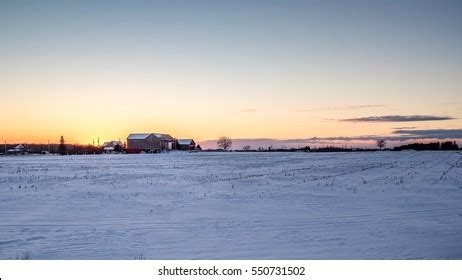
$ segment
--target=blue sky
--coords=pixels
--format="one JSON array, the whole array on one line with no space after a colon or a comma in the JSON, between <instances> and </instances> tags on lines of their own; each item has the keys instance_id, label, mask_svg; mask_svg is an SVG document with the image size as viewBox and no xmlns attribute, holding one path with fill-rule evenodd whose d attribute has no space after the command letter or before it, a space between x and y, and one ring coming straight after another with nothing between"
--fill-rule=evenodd
<instances>
[{"instance_id":1,"label":"blue sky","mask_svg":"<svg viewBox=\"0 0 462 280\"><path fill-rule=\"evenodd\" d=\"M409 122L417 129L461 129L462 35L462 1L0 1L0 62L0 96L9 109L1 111L0 116L18 119L17 124L4 127L7 140L40 141L62 134L77 142L88 142L96 136L104 139L123 138L132 131L164 131L182 137L192 137L204 140L226 135L236 138L256 138L267 137L280 139L372 135L386 135L392 133L395 123L348 123L341 120L374 117L428 115L450 119ZM37 124L32 136L19 128L32 121Z\"/></svg>"}]
</instances>

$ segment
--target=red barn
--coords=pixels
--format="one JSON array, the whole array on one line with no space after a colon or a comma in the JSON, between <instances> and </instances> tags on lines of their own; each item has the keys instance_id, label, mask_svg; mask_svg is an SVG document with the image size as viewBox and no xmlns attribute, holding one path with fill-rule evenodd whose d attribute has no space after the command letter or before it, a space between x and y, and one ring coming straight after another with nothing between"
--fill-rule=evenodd
<instances>
[{"instance_id":1,"label":"red barn","mask_svg":"<svg viewBox=\"0 0 462 280\"><path fill-rule=\"evenodd\" d=\"M131 133L127 138L127 153L138 153L143 152L152 153L159 152L163 150L169 150L176 149L176 139L167 134L153 133Z\"/></svg>"}]
</instances>

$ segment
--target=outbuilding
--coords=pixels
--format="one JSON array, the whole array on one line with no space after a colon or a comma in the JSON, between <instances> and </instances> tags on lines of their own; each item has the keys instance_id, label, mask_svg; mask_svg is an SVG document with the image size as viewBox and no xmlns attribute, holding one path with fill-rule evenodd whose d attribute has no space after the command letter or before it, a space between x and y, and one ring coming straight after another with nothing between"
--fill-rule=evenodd
<instances>
[{"instance_id":1,"label":"outbuilding","mask_svg":"<svg viewBox=\"0 0 462 280\"><path fill-rule=\"evenodd\" d=\"M177 140L168 134L154 133L153 134L160 140L161 144L161 150L174 150L178 148L176 146Z\"/></svg>"},{"instance_id":2,"label":"outbuilding","mask_svg":"<svg viewBox=\"0 0 462 280\"><path fill-rule=\"evenodd\" d=\"M196 144L194 140L192 139L179 139L177 145L178 149L181 150L195 150L196 148Z\"/></svg>"},{"instance_id":3,"label":"outbuilding","mask_svg":"<svg viewBox=\"0 0 462 280\"><path fill-rule=\"evenodd\" d=\"M7 153L12 154L22 154L26 153L26 147L21 144L20 144L16 146L13 149L9 149L7 152Z\"/></svg>"},{"instance_id":4,"label":"outbuilding","mask_svg":"<svg viewBox=\"0 0 462 280\"><path fill-rule=\"evenodd\" d=\"M103 147L105 153L114 153L121 152L123 149L123 143L120 141L108 141L110 142L105 142L102 147Z\"/></svg>"}]
</instances>

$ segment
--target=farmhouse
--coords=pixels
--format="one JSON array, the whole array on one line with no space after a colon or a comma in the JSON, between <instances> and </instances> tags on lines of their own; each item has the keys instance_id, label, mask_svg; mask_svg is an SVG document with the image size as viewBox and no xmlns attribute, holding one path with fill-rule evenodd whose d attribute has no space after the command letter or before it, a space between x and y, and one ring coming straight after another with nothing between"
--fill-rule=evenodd
<instances>
[{"instance_id":1,"label":"farmhouse","mask_svg":"<svg viewBox=\"0 0 462 280\"><path fill-rule=\"evenodd\" d=\"M179 139L177 145L178 149L181 150L194 150L196 148L196 144L193 139Z\"/></svg>"},{"instance_id":2,"label":"farmhouse","mask_svg":"<svg viewBox=\"0 0 462 280\"><path fill-rule=\"evenodd\" d=\"M12 154L24 154L26 152L26 148L21 144L20 144L16 146L12 149L9 149L7 152L7 153Z\"/></svg>"},{"instance_id":3,"label":"farmhouse","mask_svg":"<svg viewBox=\"0 0 462 280\"><path fill-rule=\"evenodd\" d=\"M121 152L123 147L123 143L120 141L108 141L110 142L105 142L103 145L104 152L107 153Z\"/></svg>"},{"instance_id":4,"label":"farmhouse","mask_svg":"<svg viewBox=\"0 0 462 280\"><path fill-rule=\"evenodd\" d=\"M127 138L127 153L154 152L159 152L163 150L169 150L176 149L176 139L167 134L155 133L132 133Z\"/></svg>"}]
</instances>

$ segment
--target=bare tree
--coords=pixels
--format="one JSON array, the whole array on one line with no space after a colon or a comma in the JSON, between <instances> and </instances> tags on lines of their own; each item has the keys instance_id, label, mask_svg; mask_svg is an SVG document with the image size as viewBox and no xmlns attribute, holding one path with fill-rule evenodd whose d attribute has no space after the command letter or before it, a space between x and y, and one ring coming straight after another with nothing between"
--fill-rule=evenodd
<instances>
[{"instance_id":1,"label":"bare tree","mask_svg":"<svg viewBox=\"0 0 462 280\"><path fill-rule=\"evenodd\" d=\"M377 140L377 145L380 149L381 151L386 145L386 141L384 139L381 139Z\"/></svg>"},{"instance_id":2,"label":"bare tree","mask_svg":"<svg viewBox=\"0 0 462 280\"><path fill-rule=\"evenodd\" d=\"M122 152L122 148L120 144L116 144L114 147L114 151L117 152Z\"/></svg>"},{"instance_id":3,"label":"bare tree","mask_svg":"<svg viewBox=\"0 0 462 280\"><path fill-rule=\"evenodd\" d=\"M243 151L251 151L251 146L247 145L243 147Z\"/></svg>"},{"instance_id":4,"label":"bare tree","mask_svg":"<svg viewBox=\"0 0 462 280\"><path fill-rule=\"evenodd\" d=\"M225 151L231 148L232 144L232 140L228 137L223 136L218 139L217 144L218 147L224 149Z\"/></svg>"}]
</instances>

